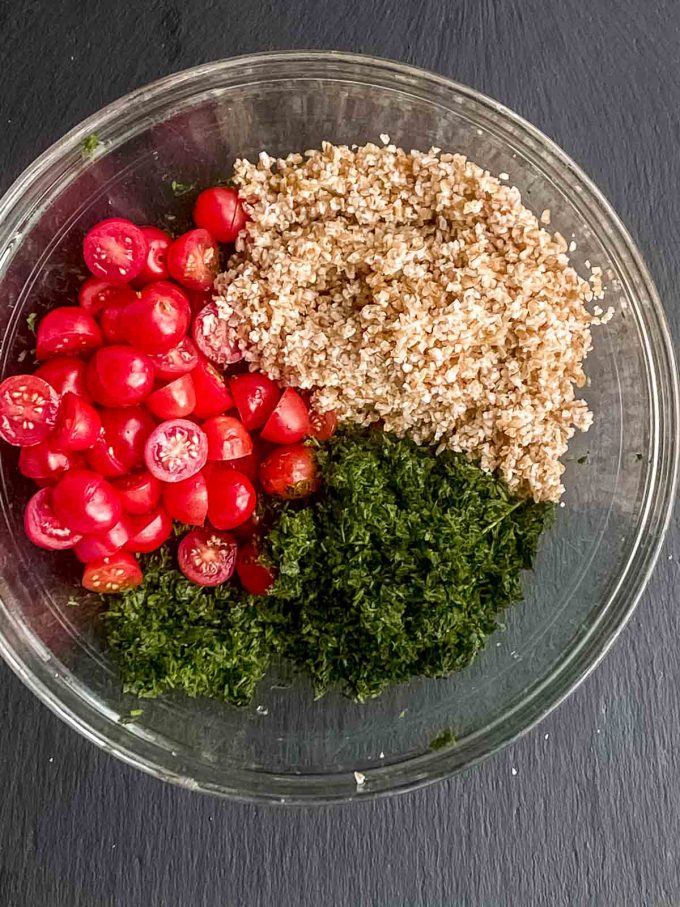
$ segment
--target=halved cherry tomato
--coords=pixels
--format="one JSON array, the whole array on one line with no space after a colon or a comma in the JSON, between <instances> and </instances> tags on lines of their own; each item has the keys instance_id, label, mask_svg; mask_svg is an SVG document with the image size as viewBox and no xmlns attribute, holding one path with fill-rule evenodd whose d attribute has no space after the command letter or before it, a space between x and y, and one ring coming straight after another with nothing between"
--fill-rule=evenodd
<instances>
[{"instance_id":1,"label":"halved cherry tomato","mask_svg":"<svg viewBox=\"0 0 680 907\"><path fill-rule=\"evenodd\" d=\"M337 428L338 421L336 413L333 410L320 413L314 410L310 410L309 415L310 427L309 436L321 442L327 441L334 435Z\"/></svg>"},{"instance_id":2,"label":"halved cherry tomato","mask_svg":"<svg viewBox=\"0 0 680 907\"><path fill-rule=\"evenodd\" d=\"M124 284L136 278L141 272L146 260L147 250L147 241L141 229L130 221L123 218L110 218L97 223L85 236L83 246L83 254L86 265L92 274L115 284Z\"/></svg>"},{"instance_id":3,"label":"halved cherry tomato","mask_svg":"<svg viewBox=\"0 0 680 907\"><path fill-rule=\"evenodd\" d=\"M154 226L150 225L140 228L147 242L147 252L143 267L135 280L135 285L143 285L154 281L167 279L170 275L167 266L167 251L173 239L164 231Z\"/></svg>"},{"instance_id":4,"label":"halved cherry tomato","mask_svg":"<svg viewBox=\"0 0 680 907\"><path fill-rule=\"evenodd\" d=\"M192 317L196 316L203 308L213 300L213 295L211 290L203 291L186 289L186 291L190 302Z\"/></svg>"},{"instance_id":5,"label":"halved cherry tomato","mask_svg":"<svg viewBox=\"0 0 680 907\"><path fill-rule=\"evenodd\" d=\"M248 218L236 189L228 187L214 187L205 190L199 194L194 207L193 216L194 221L198 226L208 230L217 241L224 243L232 243L245 226Z\"/></svg>"},{"instance_id":6,"label":"halved cherry tomato","mask_svg":"<svg viewBox=\"0 0 680 907\"><path fill-rule=\"evenodd\" d=\"M123 332L123 320L122 318L126 305L114 303L103 309L100 316L100 325L105 342L109 344L119 344L124 343L125 339Z\"/></svg>"},{"instance_id":7,"label":"halved cherry tomato","mask_svg":"<svg viewBox=\"0 0 680 907\"><path fill-rule=\"evenodd\" d=\"M77 469L69 472L59 481L52 491L51 503L57 519L75 532L85 534L106 530L118 522L122 513L121 502L114 488L100 475L86 470Z\"/></svg>"},{"instance_id":8,"label":"halved cherry tomato","mask_svg":"<svg viewBox=\"0 0 680 907\"><path fill-rule=\"evenodd\" d=\"M192 372L192 377L196 394L196 404L194 410L194 416L203 419L218 415L232 408L233 401L224 378L219 372L207 359L200 357L198 364Z\"/></svg>"},{"instance_id":9,"label":"halved cherry tomato","mask_svg":"<svg viewBox=\"0 0 680 907\"><path fill-rule=\"evenodd\" d=\"M236 470L224 471L217 473L206 471L206 478L208 489L208 520L218 529L231 529L238 526L249 518L254 510L257 502L255 489L248 477Z\"/></svg>"},{"instance_id":10,"label":"halved cherry tomato","mask_svg":"<svg viewBox=\"0 0 680 907\"><path fill-rule=\"evenodd\" d=\"M71 357L56 357L45 362L35 371L34 376L41 378L54 388L60 396L70 392L89 400L90 396L87 387L87 364L81 360Z\"/></svg>"},{"instance_id":11,"label":"halved cherry tomato","mask_svg":"<svg viewBox=\"0 0 680 907\"><path fill-rule=\"evenodd\" d=\"M246 456L226 461L222 461L230 467L244 474L255 484L259 481L259 467L261 460L261 453L254 447L253 451Z\"/></svg>"},{"instance_id":12,"label":"halved cherry tomato","mask_svg":"<svg viewBox=\"0 0 680 907\"><path fill-rule=\"evenodd\" d=\"M230 416L223 415L211 418L205 421L202 427L208 439L208 458L212 460L232 460L248 456L253 450L253 443L251 438L244 426L238 419Z\"/></svg>"},{"instance_id":13,"label":"halved cherry tomato","mask_svg":"<svg viewBox=\"0 0 680 907\"><path fill-rule=\"evenodd\" d=\"M111 483L120 496L122 507L125 513L136 515L147 513L154 509L159 503L161 496L161 484L158 479L149 472L146 470L119 478Z\"/></svg>"},{"instance_id":14,"label":"halved cherry tomato","mask_svg":"<svg viewBox=\"0 0 680 907\"><path fill-rule=\"evenodd\" d=\"M170 483L176 483L188 478L200 471L207 461L208 447L207 437L200 427L188 420L178 419L162 423L152 433L147 441L145 449L145 459L148 470L159 480Z\"/></svg>"},{"instance_id":15,"label":"halved cherry tomato","mask_svg":"<svg viewBox=\"0 0 680 907\"><path fill-rule=\"evenodd\" d=\"M106 406L122 407L134 405L143 401L152 390L154 381L154 370L152 361L148 356L127 346L114 345L98 350L90 361L88 368L88 387L95 401Z\"/></svg>"},{"instance_id":16,"label":"halved cherry tomato","mask_svg":"<svg viewBox=\"0 0 680 907\"><path fill-rule=\"evenodd\" d=\"M206 529L197 529L190 532L181 540L178 550L178 562L180 569L190 581L201 586L216 586L229 580L234 572L237 554L237 545L232 536L227 533Z\"/></svg>"},{"instance_id":17,"label":"halved cherry tomato","mask_svg":"<svg viewBox=\"0 0 680 907\"><path fill-rule=\"evenodd\" d=\"M135 558L130 554L124 551L120 551L113 555L97 560L86 565L83 573L82 584L88 590L99 593L108 593L117 592L136 587L143 581L143 574Z\"/></svg>"},{"instance_id":18,"label":"halved cherry tomato","mask_svg":"<svg viewBox=\"0 0 680 907\"><path fill-rule=\"evenodd\" d=\"M192 330L194 340L201 352L211 361L221 366L225 366L235 364L243 359L243 354L240 349L237 336L235 330L229 326L225 320L219 317L217 306L214 302L209 302L195 317Z\"/></svg>"},{"instance_id":19,"label":"halved cherry tomato","mask_svg":"<svg viewBox=\"0 0 680 907\"><path fill-rule=\"evenodd\" d=\"M96 318L106 307L113 305L124 305L134 300L135 296L134 292L126 286L120 286L93 276L86 279L79 289L79 305Z\"/></svg>"},{"instance_id":20,"label":"halved cherry tomato","mask_svg":"<svg viewBox=\"0 0 680 907\"><path fill-rule=\"evenodd\" d=\"M92 405L81 397L68 391L62 398L53 434L50 440L63 451L77 451L86 450L94 444L101 430L102 422L99 414Z\"/></svg>"},{"instance_id":21,"label":"halved cherry tomato","mask_svg":"<svg viewBox=\"0 0 680 907\"><path fill-rule=\"evenodd\" d=\"M109 443L103 430L100 433L92 446L86 453L86 460L88 468L97 473L107 478L112 478L124 476L127 471L126 467L116 456L113 446Z\"/></svg>"},{"instance_id":22,"label":"halved cherry tomato","mask_svg":"<svg viewBox=\"0 0 680 907\"><path fill-rule=\"evenodd\" d=\"M127 517L131 524L131 535L125 546L126 550L141 553L148 553L157 549L169 538L172 532L172 520L165 510L159 507L147 514Z\"/></svg>"},{"instance_id":23,"label":"halved cherry tomato","mask_svg":"<svg viewBox=\"0 0 680 907\"><path fill-rule=\"evenodd\" d=\"M143 287L140 297L126 307L121 315L121 329L126 340L132 345L146 353L163 353L176 346L187 333L191 317L190 305L186 294L178 287L169 281L156 281Z\"/></svg>"},{"instance_id":24,"label":"halved cherry tomato","mask_svg":"<svg viewBox=\"0 0 680 907\"><path fill-rule=\"evenodd\" d=\"M198 353L190 337L184 337L176 346L165 352L151 355L157 378L162 381L170 381L193 370L198 365Z\"/></svg>"},{"instance_id":25,"label":"halved cherry tomato","mask_svg":"<svg viewBox=\"0 0 680 907\"><path fill-rule=\"evenodd\" d=\"M36 357L41 361L61 354L72 355L87 355L102 345L102 333L93 316L82 308L76 306L53 308L39 321L36 336Z\"/></svg>"},{"instance_id":26,"label":"halved cherry tomato","mask_svg":"<svg viewBox=\"0 0 680 907\"><path fill-rule=\"evenodd\" d=\"M55 425L60 400L53 387L41 378L34 375L17 375L5 379L0 385L0 437L14 446L32 446L46 439Z\"/></svg>"},{"instance_id":27,"label":"halved cherry tomato","mask_svg":"<svg viewBox=\"0 0 680 907\"><path fill-rule=\"evenodd\" d=\"M248 541L262 532L263 526L263 520L256 509L246 521L233 529L234 534L238 540L243 542Z\"/></svg>"},{"instance_id":28,"label":"halved cherry tomato","mask_svg":"<svg viewBox=\"0 0 680 907\"><path fill-rule=\"evenodd\" d=\"M18 467L21 474L41 484L52 484L59 480L68 470L84 465L81 455L59 450L54 446L52 437L36 445L22 448L19 455Z\"/></svg>"},{"instance_id":29,"label":"halved cherry tomato","mask_svg":"<svg viewBox=\"0 0 680 907\"><path fill-rule=\"evenodd\" d=\"M256 542L250 540L239 549L236 564L236 571L242 586L248 592L254 595L266 595L276 579L274 569L262 563L262 554Z\"/></svg>"},{"instance_id":30,"label":"halved cherry tomato","mask_svg":"<svg viewBox=\"0 0 680 907\"><path fill-rule=\"evenodd\" d=\"M120 476L144 466L144 452L146 442L156 426L154 419L144 408L139 407L104 409L101 413L102 428L100 438L87 454L88 463L92 469L106 476Z\"/></svg>"},{"instance_id":31,"label":"halved cherry tomato","mask_svg":"<svg viewBox=\"0 0 680 907\"><path fill-rule=\"evenodd\" d=\"M57 518L51 506L51 490L44 488L34 494L30 499L24 512L24 528L27 536L32 543L40 547L50 550L65 550L71 548L80 540L81 536L74 532Z\"/></svg>"},{"instance_id":32,"label":"halved cherry tomato","mask_svg":"<svg viewBox=\"0 0 680 907\"><path fill-rule=\"evenodd\" d=\"M77 558L83 563L88 563L114 554L125 546L130 537L131 529L130 519L124 515L119 522L107 530L85 536L74 546L74 552Z\"/></svg>"},{"instance_id":33,"label":"halved cherry tomato","mask_svg":"<svg viewBox=\"0 0 680 907\"><path fill-rule=\"evenodd\" d=\"M146 400L146 406L158 417L162 419L181 418L192 413L196 404L196 395L191 374L185 374L163 387L153 392Z\"/></svg>"},{"instance_id":34,"label":"halved cherry tomato","mask_svg":"<svg viewBox=\"0 0 680 907\"><path fill-rule=\"evenodd\" d=\"M229 388L241 420L246 428L251 431L260 427L265 423L275 408L281 396L281 392L276 384L267 376L260 373L251 372L233 376L229 382Z\"/></svg>"},{"instance_id":35,"label":"halved cherry tomato","mask_svg":"<svg viewBox=\"0 0 680 907\"><path fill-rule=\"evenodd\" d=\"M288 499L304 498L318 490L319 481L315 458L312 450L301 443L277 448L264 459L260 466L260 479L262 488L267 494Z\"/></svg>"},{"instance_id":36,"label":"halved cherry tomato","mask_svg":"<svg viewBox=\"0 0 680 907\"><path fill-rule=\"evenodd\" d=\"M207 517L208 505L208 493L205 475L202 471L193 476L175 484L164 484L163 489L163 503L169 515L174 519L186 524L197 525L203 525Z\"/></svg>"},{"instance_id":37,"label":"halved cherry tomato","mask_svg":"<svg viewBox=\"0 0 680 907\"><path fill-rule=\"evenodd\" d=\"M219 270L219 248L215 240L207 230L199 228L184 233L171 244L167 252L167 265L171 276L182 285L192 290L210 290Z\"/></svg>"},{"instance_id":38,"label":"halved cherry tomato","mask_svg":"<svg viewBox=\"0 0 680 907\"><path fill-rule=\"evenodd\" d=\"M261 438L279 444L292 444L300 440L309 434L310 428L308 409L300 394L292 388L286 388L283 393L278 403L266 422L261 432Z\"/></svg>"}]
</instances>

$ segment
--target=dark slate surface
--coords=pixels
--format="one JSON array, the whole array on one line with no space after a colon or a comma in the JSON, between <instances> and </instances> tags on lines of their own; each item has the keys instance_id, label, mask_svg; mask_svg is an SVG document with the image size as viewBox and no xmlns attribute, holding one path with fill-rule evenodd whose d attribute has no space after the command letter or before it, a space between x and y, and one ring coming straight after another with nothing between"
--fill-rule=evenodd
<instances>
[{"instance_id":1,"label":"dark slate surface","mask_svg":"<svg viewBox=\"0 0 680 907\"><path fill-rule=\"evenodd\" d=\"M165 786L104 755L59 722L4 667L0 668L0 906L5 907L218 907L485 907L549 905L660 907L680 904L680 611L678 604L680 529L676 523L640 608L603 664L561 708L516 744L465 775L399 799L318 810L280 809L227 804ZM85 116L128 90L174 70L223 56L269 48L339 48L398 58L445 74L493 95L543 129L571 154L605 191L636 237L656 278L676 333L680 337L680 4L675 0L363 0L194 0L179 5L170 0L27 0L22 4L1 3L4 74L0 103L2 187L40 151Z\"/></svg>"}]
</instances>

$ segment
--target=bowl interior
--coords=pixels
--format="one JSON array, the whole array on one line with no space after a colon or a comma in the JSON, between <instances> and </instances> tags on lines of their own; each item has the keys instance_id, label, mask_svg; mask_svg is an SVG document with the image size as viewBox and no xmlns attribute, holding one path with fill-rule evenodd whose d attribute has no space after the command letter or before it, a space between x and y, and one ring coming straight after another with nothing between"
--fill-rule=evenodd
<instances>
[{"instance_id":1,"label":"bowl interior","mask_svg":"<svg viewBox=\"0 0 680 907\"><path fill-rule=\"evenodd\" d=\"M291 677L283 665L262 683L251 709L239 710L219 703L174 696L143 704L121 694L114 665L102 650L97 628L98 600L82 600L74 557L37 550L23 536L22 511L31 489L18 473L16 452L1 446L0 588L4 645L11 664L81 730L140 765L190 785L248 796L345 796L355 789L353 770L364 770L375 792L427 779L440 754L431 743L449 729L457 741L448 750L447 770L475 760L518 731L565 691L550 684L563 670L584 673L593 635L622 620L621 591L636 592L645 569L645 547L653 554L660 530L650 523L650 496L659 483L660 389L645 311L656 314L608 216L574 174L503 112L458 91L385 74L289 66L277 71L250 71L182 82L162 96L143 97L101 120L99 135L103 142L91 160L81 160L75 139L48 163L15 206L2 261L2 377L32 367L34 339L26 321L29 314L74 301L82 272L81 236L98 219L113 215L179 228L189 215L193 194L176 185L201 187L229 176L234 157L302 150L326 141L361 144L387 132L397 145L425 149L432 145L466 154L495 173L506 172L533 211L552 210L552 228L578 243L572 259L585 277L587 261L602 267L615 319L594 331L594 348L586 364L591 384L582 391L596 417L591 431L574 438L567 456L565 505L542 545L535 572L525 578L526 600L505 614L505 630L495 633L474 665L449 679L410 682L360 706L334 694L315 702L306 681ZM130 723L124 719L138 706L144 713Z\"/></svg>"}]
</instances>

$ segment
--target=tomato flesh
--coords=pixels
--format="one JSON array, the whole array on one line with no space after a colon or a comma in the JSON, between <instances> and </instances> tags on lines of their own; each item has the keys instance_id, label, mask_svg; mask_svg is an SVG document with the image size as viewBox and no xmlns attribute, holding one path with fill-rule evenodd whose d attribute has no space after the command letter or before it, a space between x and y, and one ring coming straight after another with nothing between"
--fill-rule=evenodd
<instances>
[{"instance_id":1,"label":"tomato flesh","mask_svg":"<svg viewBox=\"0 0 680 907\"><path fill-rule=\"evenodd\" d=\"M5 379L0 385L0 437L13 446L32 446L46 439L55 425L60 401L55 389L43 379L34 375L17 375Z\"/></svg>"},{"instance_id":2,"label":"tomato flesh","mask_svg":"<svg viewBox=\"0 0 680 907\"><path fill-rule=\"evenodd\" d=\"M154 281L167 279L170 275L167 266L167 251L173 239L164 231L154 226L150 225L140 227L147 243L147 251L143 266L135 281L136 285L143 285Z\"/></svg>"},{"instance_id":3,"label":"tomato flesh","mask_svg":"<svg viewBox=\"0 0 680 907\"><path fill-rule=\"evenodd\" d=\"M171 517L180 522L192 525L203 525L207 517L208 507L208 490L205 476L202 471L195 475L178 483L164 485L162 494L164 506Z\"/></svg>"},{"instance_id":4,"label":"tomato flesh","mask_svg":"<svg viewBox=\"0 0 680 907\"><path fill-rule=\"evenodd\" d=\"M204 419L221 414L233 407L233 401L224 378L212 364L206 358L200 358L197 367L191 372L196 394L196 404L194 410L194 415L199 418Z\"/></svg>"},{"instance_id":5,"label":"tomato flesh","mask_svg":"<svg viewBox=\"0 0 680 907\"><path fill-rule=\"evenodd\" d=\"M178 550L178 562L180 569L190 581L201 586L211 587L219 585L230 579L234 572L237 555L237 545L232 536L227 533L206 529L197 529L188 533L181 541Z\"/></svg>"},{"instance_id":6,"label":"tomato flesh","mask_svg":"<svg viewBox=\"0 0 680 907\"><path fill-rule=\"evenodd\" d=\"M74 546L74 552L77 558L83 563L88 563L114 554L125 546L130 537L131 526L128 518L124 516L119 522L107 530L85 536Z\"/></svg>"},{"instance_id":7,"label":"tomato flesh","mask_svg":"<svg viewBox=\"0 0 680 907\"><path fill-rule=\"evenodd\" d=\"M232 529L244 522L252 515L257 502L255 488L247 476L235 470L225 470L218 473L208 472L206 476L208 485L208 519L216 529Z\"/></svg>"},{"instance_id":8,"label":"tomato flesh","mask_svg":"<svg viewBox=\"0 0 680 907\"><path fill-rule=\"evenodd\" d=\"M37 445L22 448L19 455L18 467L21 474L41 484L51 484L55 482L71 469L83 465L83 460L79 454L58 449L54 445L52 437Z\"/></svg>"},{"instance_id":9,"label":"tomato flesh","mask_svg":"<svg viewBox=\"0 0 680 907\"><path fill-rule=\"evenodd\" d=\"M326 442L334 435L337 429L338 421L336 413L333 410L320 413L312 409L309 414L310 426L309 436L320 442Z\"/></svg>"},{"instance_id":10,"label":"tomato flesh","mask_svg":"<svg viewBox=\"0 0 680 907\"><path fill-rule=\"evenodd\" d=\"M101 414L102 431L98 440L87 456L90 467L103 475L119 476L142 467L144 463L144 451L146 442L156 425L154 418L143 408L139 407L104 409Z\"/></svg>"},{"instance_id":11,"label":"tomato flesh","mask_svg":"<svg viewBox=\"0 0 680 907\"><path fill-rule=\"evenodd\" d=\"M306 497L318 490L319 481L315 458L312 450L301 443L277 448L270 453L260 464L260 482L265 493L286 499L296 499Z\"/></svg>"},{"instance_id":12,"label":"tomato flesh","mask_svg":"<svg viewBox=\"0 0 680 907\"><path fill-rule=\"evenodd\" d=\"M225 320L219 317L217 306L214 302L210 302L195 317L192 330L194 340L199 349L209 360L218 365L225 366L235 364L243 359L243 354L239 346L237 334L233 328L229 326Z\"/></svg>"},{"instance_id":13,"label":"tomato flesh","mask_svg":"<svg viewBox=\"0 0 680 907\"><path fill-rule=\"evenodd\" d=\"M93 275L115 284L123 284L135 279L142 272L147 256L147 241L142 230L129 220L122 218L109 218L98 223L85 235L83 246L83 254L86 265Z\"/></svg>"},{"instance_id":14,"label":"tomato flesh","mask_svg":"<svg viewBox=\"0 0 680 907\"><path fill-rule=\"evenodd\" d=\"M139 298L125 307L120 317L120 325L124 338L132 345L146 353L164 353L176 346L186 334L190 323L191 311L187 296L181 289L168 281L156 281L144 287Z\"/></svg>"},{"instance_id":15,"label":"tomato flesh","mask_svg":"<svg viewBox=\"0 0 680 907\"><path fill-rule=\"evenodd\" d=\"M164 419L181 418L192 413L196 404L196 395L191 374L185 374L163 387L153 392L146 400L146 405L157 417Z\"/></svg>"},{"instance_id":16,"label":"tomato flesh","mask_svg":"<svg viewBox=\"0 0 680 907\"><path fill-rule=\"evenodd\" d=\"M208 230L217 241L224 243L232 243L244 228L248 217L236 189L229 187L214 187L205 190L199 194L194 207L193 216L194 221L198 226Z\"/></svg>"},{"instance_id":17,"label":"tomato flesh","mask_svg":"<svg viewBox=\"0 0 680 907\"><path fill-rule=\"evenodd\" d=\"M79 305L96 318L104 309L112 305L118 306L127 304L135 299L135 293L127 287L117 285L93 276L86 279L79 289Z\"/></svg>"},{"instance_id":18,"label":"tomato flesh","mask_svg":"<svg viewBox=\"0 0 680 907\"><path fill-rule=\"evenodd\" d=\"M118 522L122 513L121 502L114 488L101 476L90 471L78 469L68 472L53 488L51 501L56 517L64 524L76 533L87 534L107 530Z\"/></svg>"},{"instance_id":19,"label":"tomato flesh","mask_svg":"<svg viewBox=\"0 0 680 907\"><path fill-rule=\"evenodd\" d=\"M244 426L238 419L225 415L209 418L204 422L202 427L208 439L208 458L212 460L232 460L248 456L253 450L253 443L251 438Z\"/></svg>"},{"instance_id":20,"label":"tomato flesh","mask_svg":"<svg viewBox=\"0 0 680 907\"><path fill-rule=\"evenodd\" d=\"M113 593L136 587L143 581L143 574L135 558L127 552L120 551L115 554L92 562L86 565L83 573L82 584L88 590L99 593Z\"/></svg>"},{"instance_id":21,"label":"tomato flesh","mask_svg":"<svg viewBox=\"0 0 680 907\"><path fill-rule=\"evenodd\" d=\"M149 472L146 470L116 479L112 484L120 497L122 508L126 514L137 515L148 513L158 505L161 497L161 484L158 479Z\"/></svg>"},{"instance_id":22,"label":"tomato flesh","mask_svg":"<svg viewBox=\"0 0 680 907\"><path fill-rule=\"evenodd\" d=\"M262 439L278 444L292 444L301 440L309 434L310 428L308 409L302 397L293 388L286 388L275 408L267 420L261 432Z\"/></svg>"},{"instance_id":23,"label":"tomato flesh","mask_svg":"<svg viewBox=\"0 0 680 907\"><path fill-rule=\"evenodd\" d=\"M80 307L74 306L67 306L52 309L39 321L36 336L36 357L41 361L60 355L87 355L102 345L102 333L91 313Z\"/></svg>"},{"instance_id":24,"label":"tomato flesh","mask_svg":"<svg viewBox=\"0 0 680 907\"><path fill-rule=\"evenodd\" d=\"M131 536L125 545L126 550L139 553L148 553L156 549L166 542L172 532L172 520L165 510L159 507L147 514L129 517L131 528Z\"/></svg>"},{"instance_id":25,"label":"tomato flesh","mask_svg":"<svg viewBox=\"0 0 680 907\"><path fill-rule=\"evenodd\" d=\"M230 379L229 387L240 418L246 428L250 431L262 427L275 408L281 396L278 386L266 375L252 372L234 376Z\"/></svg>"},{"instance_id":26,"label":"tomato flesh","mask_svg":"<svg viewBox=\"0 0 680 907\"><path fill-rule=\"evenodd\" d=\"M88 368L88 388L95 401L106 406L120 407L134 405L143 401L152 390L154 381L154 370L152 361L148 356L127 346L113 345L98 350L90 361Z\"/></svg>"},{"instance_id":27,"label":"tomato flesh","mask_svg":"<svg viewBox=\"0 0 680 907\"><path fill-rule=\"evenodd\" d=\"M101 430L102 425L100 415L94 407L81 397L71 392L67 392L62 398L52 438L53 443L63 451L79 451L86 450L94 444Z\"/></svg>"},{"instance_id":28,"label":"tomato flesh","mask_svg":"<svg viewBox=\"0 0 680 907\"><path fill-rule=\"evenodd\" d=\"M87 387L87 364L81 360L71 357L56 357L45 362L35 371L34 376L41 378L49 384L61 396L69 392L89 400L90 396Z\"/></svg>"},{"instance_id":29,"label":"tomato flesh","mask_svg":"<svg viewBox=\"0 0 680 907\"><path fill-rule=\"evenodd\" d=\"M210 290L219 270L219 248L215 240L207 230L201 228L197 228L184 233L171 244L167 252L167 265L171 276L179 283L192 290Z\"/></svg>"},{"instance_id":30,"label":"tomato flesh","mask_svg":"<svg viewBox=\"0 0 680 907\"><path fill-rule=\"evenodd\" d=\"M161 423L152 433L146 442L145 451L146 466L152 474L162 482L175 483L191 477L201 470L207 461L208 443L206 436L200 427L188 420L177 419Z\"/></svg>"},{"instance_id":31,"label":"tomato flesh","mask_svg":"<svg viewBox=\"0 0 680 907\"><path fill-rule=\"evenodd\" d=\"M239 549L236 564L236 571L242 586L248 592L254 595L264 595L268 593L275 580L274 570L261 562L261 553L257 544L253 541L249 541Z\"/></svg>"},{"instance_id":32,"label":"tomato flesh","mask_svg":"<svg viewBox=\"0 0 680 907\"><path fill-rule=\"evenodd\" d=\"M81 536L74 532L60 521L55 514L51 505L51 491L46 488L37 492L30 498L24 513L24 528L27 536L32 543L42 548L50 550L67 550L79 542Z\"/></svg>"},{"instance_id":33,"label":"tomato flesh","mask_svg":"<svg viewBox=\"0 0 680 907\"><path fill-rule=\"evenodd\" d=\"M165 352L151 355L155 370L157 379L163 381L170 381L194 370L198 363L198 353L190 337L183 337L176 346Z\"/></svg>"}]
</instances>

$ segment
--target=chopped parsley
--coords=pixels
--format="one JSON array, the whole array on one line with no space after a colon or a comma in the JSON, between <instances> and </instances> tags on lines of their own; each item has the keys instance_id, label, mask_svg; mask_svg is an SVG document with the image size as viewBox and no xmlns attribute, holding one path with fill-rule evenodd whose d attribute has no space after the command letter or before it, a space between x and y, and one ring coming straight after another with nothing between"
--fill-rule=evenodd
<instances>
[{"instance_id":1,"label":"chopped parsley","mask_svg":"<svg viewBox=\"0 0 680 907\"><path fill-rule=\"evenodd\" d=\"M93 133L87 136L82 143L82 151L84 156L91 157L94 153L101 143L97 135Z\"/></svg>"},{"instance_id":2,"label":"chopped parsley","mask_svg":"<svg viewBox=\"0 0 680 907\"><path fill-rule=\"evenodd\" d=\"M26 321L27 326L30 331L35 334L36 330L36 326L38 315L36 312L32 312L27 316Z\"/></svg>"},{"instance_id":3,"label":"chopped parsley","mask_svg":"<svg viewBox=\"0 0 680 907\"><path fill-rule=\"evenodd\" d=\"M456 453L435 454L428 448L377 430L345 430L316 452L324 484L312 501L269 503L265 555L278 569L278 577L268 597L249 596L233 582L209 590L190 584L174 565L174 542L144 560L145 582L137 588L110 598L105 627L109 645L118 661L125 690L140 696L155 696L169 690L216 697L241 706L248 703L273 660L284 659L312 679L317 696L334 687L359 701L378 695L386 686L416 676L441 677L468 665L494 630L504 609L522 597L521 572L531 566L541 532L553 511L552 506L515 498L503 482Z\"/></svg>"},{"instance_id":4,"label":"chopped parsley","mask_svg":"<svg viewBox=\"0 0 680 907\"><path fill-rule=\"evenodd\" d=\"M196 186L195 183L188 184L182 183L173 179L171 183L171 189L173 193L176 197L180 197L185 195L195 190Z\"/></svg>"}]
</instances>

